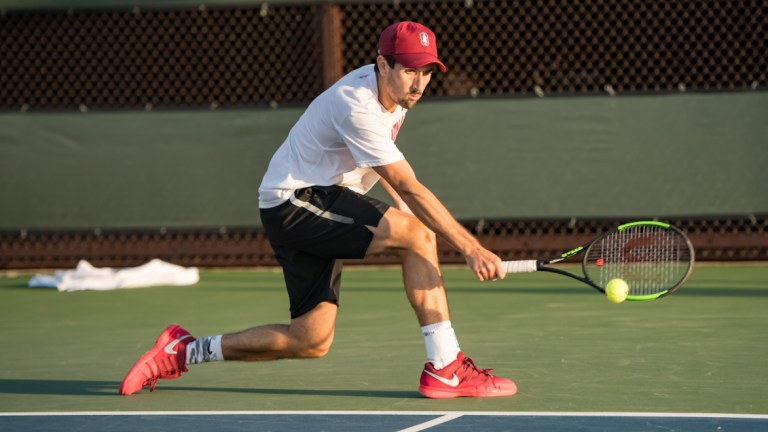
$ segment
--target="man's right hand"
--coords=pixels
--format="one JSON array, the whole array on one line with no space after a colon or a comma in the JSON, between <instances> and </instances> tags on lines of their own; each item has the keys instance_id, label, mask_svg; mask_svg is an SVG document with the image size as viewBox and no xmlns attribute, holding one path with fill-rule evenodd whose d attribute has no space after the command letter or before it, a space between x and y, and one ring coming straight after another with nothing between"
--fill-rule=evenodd
<instances>
[{"instance_id":1,"label":"man's right hand","mask_svg":"<svg viewBox=\"0 0 768 432\"><path fill-rule=\"evenodd\" d=\"M498 256L479 245L475 250L465 255L465 258L469 267L480 281L504 279L506 273L501 260Z\"/></svg>"}]
</instances>

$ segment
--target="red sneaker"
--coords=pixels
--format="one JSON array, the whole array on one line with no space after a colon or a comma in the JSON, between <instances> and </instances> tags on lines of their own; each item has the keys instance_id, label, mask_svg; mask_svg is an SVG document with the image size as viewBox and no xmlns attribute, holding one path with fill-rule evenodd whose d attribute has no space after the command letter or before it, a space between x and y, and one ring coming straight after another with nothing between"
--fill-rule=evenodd
<instances>
[{"instance_id":1,"label":"red sneaker","mask_svg":"<svg viewBox=\"0 0 768 432\"><path fill-rule=\"evenodd\" d=\"M188 371L185 365L186 355L186 345L194 339L189 333L177 324L169 325L160 335L152 349L145 353L133 366L122 381L119 391L120 395L130 395L148 385L152 392L159 378L172 379L180 377L182 373Z\"/></svg>"},{"instance_id":2,"label":"red sneaker","mask_svg":"<svg viewBox=\"0 0 768 432\"><path fill-rule=\"evenodd\" d=\"M471 359L466 357L460 352L456 361L437 371L431 363L426 363L420 379L419 391L424 397L433 398L476 397L486 397L509 396L514 395L517 390L515 383L511 380L491 375L492 369L479 369Z\"/></svg>"}]
</instances>

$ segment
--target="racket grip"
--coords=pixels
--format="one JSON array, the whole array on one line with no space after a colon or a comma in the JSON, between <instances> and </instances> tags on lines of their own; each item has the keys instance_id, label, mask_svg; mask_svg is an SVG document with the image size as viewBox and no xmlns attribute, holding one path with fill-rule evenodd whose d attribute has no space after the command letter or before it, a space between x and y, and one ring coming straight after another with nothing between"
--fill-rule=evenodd
<instances>
[{"instance_id":1,"label":"racket grip","mask_svg":"<svg viewBox=\"0 0 768 432\"><path fill-rule=\"evenodd\" d=\"M520 260L518 261L502 261L502 265L505 269L507 273L520 273L533 272L537 271L537 260Z\"/></svg>"}]
</instances>

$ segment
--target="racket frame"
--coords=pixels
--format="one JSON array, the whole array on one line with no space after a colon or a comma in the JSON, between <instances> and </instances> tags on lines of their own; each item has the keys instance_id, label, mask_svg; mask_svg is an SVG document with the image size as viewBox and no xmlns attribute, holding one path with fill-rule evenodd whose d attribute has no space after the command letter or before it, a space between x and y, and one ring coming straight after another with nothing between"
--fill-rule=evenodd
<instances>
[{"instance_id":1,"label":"racket frame","mask_svg":"<svg viewBox=\"0 0 768 432\"><path fill-rule=\"evenodd\" d=\"M574 256L588 251L590 246L606 236L616 231L622 231L631 227L647 225L655 226L676 231L685 241L691 253L691 257L687 271L677 284L670 288L653 294L643 295L628 295L626 300L631 301L645 301L652 300L663 297L672 293L678 289L687 279L692 272L695 259L693 246L688 238L681 230L676 227L666 223L655 221L637 221L624 224L619 226L614 230L610 230L587 243L563 253L559 257L549 260L542 261L536 260L536 270L563 275L582 282L590 286L605 295L605 289L598 285L587 276L586 266L589 254L585 253L581 263L583 277L558 268L548 267L548 265L555 264L563 261Z\"/></svg>"}]
</instances>

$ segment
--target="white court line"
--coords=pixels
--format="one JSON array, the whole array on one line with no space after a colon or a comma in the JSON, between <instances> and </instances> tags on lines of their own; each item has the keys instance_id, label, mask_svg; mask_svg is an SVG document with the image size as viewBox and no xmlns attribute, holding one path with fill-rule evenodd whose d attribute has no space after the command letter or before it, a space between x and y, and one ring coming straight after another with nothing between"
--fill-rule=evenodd
<instances>
[{"instance_id":1,"label":"white court line","mask_svg":"<svg viewBox=\"0 0 768 432\"><path fill-rule=\"evenodd\" d=\"M425 430L430 428L453 420L457 418L462 417L462 414L448 414L441 417L398 431L399 432L416 432Z\"/></svg>"},{"instance_id":2,"label":"white court line","mask_svg":"<svg viewBox=\"0 0 768 432\"><path fill-rule=\"evenodd\" d=\"M711 418L768 420L768 414L699 413L665 413L643 412L551 412L541 411L519 412L467 411L88 411L72 412L0 412L0 417L9 416L154 416L170 415L179 416L218 415L360 415L438 416L499 416L510 417L531 416L554 417L636 417L649 418L653 417L664 418Z\"/></svg>"}]
</instances>

